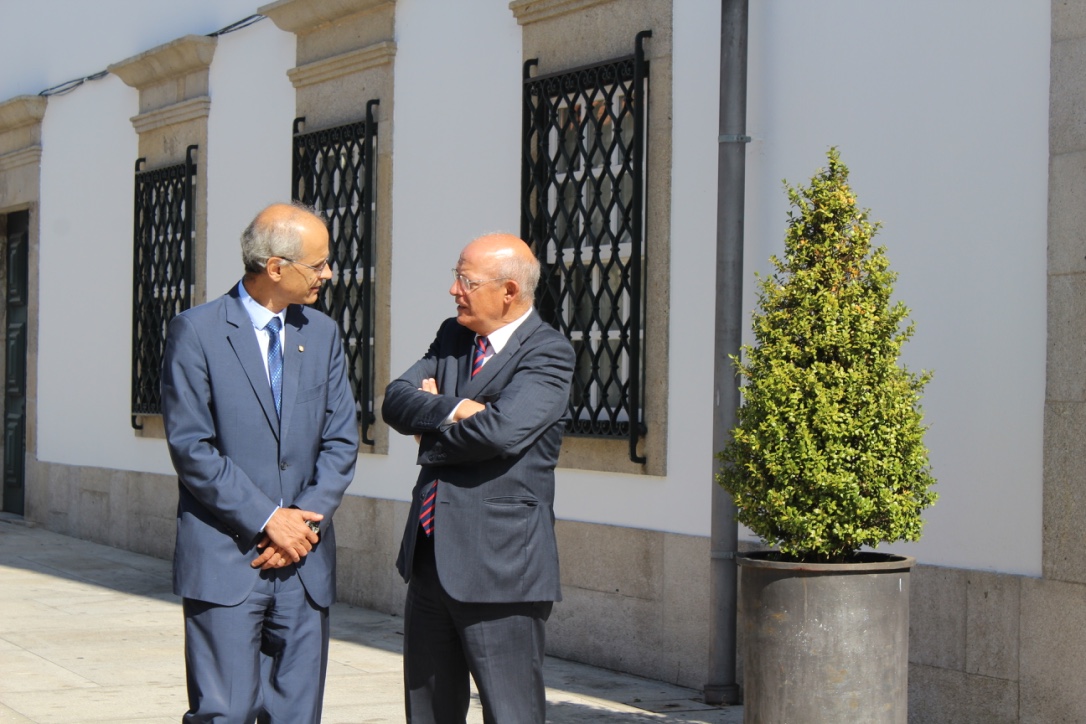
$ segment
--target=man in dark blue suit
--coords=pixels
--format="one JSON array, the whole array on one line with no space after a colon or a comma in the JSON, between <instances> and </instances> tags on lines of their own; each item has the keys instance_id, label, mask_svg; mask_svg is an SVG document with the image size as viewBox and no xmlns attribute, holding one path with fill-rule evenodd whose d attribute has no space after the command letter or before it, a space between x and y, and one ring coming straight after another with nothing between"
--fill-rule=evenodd
<instances>
[{"instance_id":1,"label":"man in dark blue suit","mask_svg":"<svg viewBox=\"0 0 1086 724\"><path fill-rule=\"evenodd\" d=\"M262 211L242 234L243 279L224 296L178 315L170 322L162 372L162 404L168 447L180 482L173 587L183 600L189 709L183 722L308 724L320 721L328 648L328 610L335 598L335 543L332 516L352 478L358 450L355 403L347 379L342 341L336 324L310 307L328 277L329 236L323 221L304 208L278 203Z\"/></svg>"},{"instance_id":2,"label":"man in dark blue suit","mask_svg":"<svg viewBox=\"0 0 1086 724\"><path fill-rule=\"evenodd\" d=\"M504 234L490 234L475 240L461 252L450 291L457 304L457 317L444 321L426 355L387 388L382 413L391 428L419 439L418 476L397 565L409 585L405 610L404 664L407 719L413 723L464 723L469 701L469 675L477 681L485 722L544 723L545 695L543 679L544 625L553 603L561 598L553 513L554 473L567 415L575 353L566 338L540 318L531 305L540 273L539 263L523 240Z\"/></svg>"}]
</instances>

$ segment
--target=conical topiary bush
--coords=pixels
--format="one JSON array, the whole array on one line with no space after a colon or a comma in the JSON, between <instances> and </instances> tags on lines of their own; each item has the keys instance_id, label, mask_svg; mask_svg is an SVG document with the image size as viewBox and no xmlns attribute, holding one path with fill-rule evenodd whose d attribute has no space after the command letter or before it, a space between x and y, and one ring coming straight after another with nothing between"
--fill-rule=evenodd
<instances>
[{"instance_id":1,"label":"conical topiary bush","mask_svg":"<svg viewBox=\"0 0 1086 724\"><path fill-rule=\"evenodd\" d=\"M730 444L720 454L723 465L716 479L734 496L738 520L791 561L846 562L863 546L919 538L922 527L921 511L935 502L919 400L930 373L913 374L898 363L901 346L914 333L904 304L890 301L895 280L883 248L871 248L878 225L868 221L868 211L859 209L837 149L828 151L829 167L818 172L806 188L786 186L791 205L783 259L771 257L774 273L759 280L758 304L753 316L754 346L743 346L741 359L734 359L743 384L743 400Z\"/></svg>"}]
</instances>

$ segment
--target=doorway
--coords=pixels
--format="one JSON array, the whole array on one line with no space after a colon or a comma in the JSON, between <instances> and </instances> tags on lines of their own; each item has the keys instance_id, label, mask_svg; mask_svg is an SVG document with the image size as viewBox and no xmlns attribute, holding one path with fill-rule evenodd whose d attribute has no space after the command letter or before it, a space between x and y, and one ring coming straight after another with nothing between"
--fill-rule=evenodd
<instances>
[{"instance_id":1,"label":"doorway","mask_svg":"<svg viewBox=\"0 0 1086 724\"><path fill-rule=\"evenodd\" d=\"M28 342L28 281L29 211L18 211L6 215L6 255L5 318L6 322L4 379L5 391L3 415L4 424L3 511L23 515L25 498L26 381Z\"/></svg>"}]
</instances>

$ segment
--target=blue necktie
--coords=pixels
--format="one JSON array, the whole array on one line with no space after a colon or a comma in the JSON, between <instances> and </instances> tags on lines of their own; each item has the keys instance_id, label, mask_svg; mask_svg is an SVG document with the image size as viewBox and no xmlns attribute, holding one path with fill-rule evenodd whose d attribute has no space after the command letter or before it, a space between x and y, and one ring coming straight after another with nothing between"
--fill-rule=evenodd
<instances>
[{"instance_id":1,"label":"blue necktie","mask_svg":"<svg viewBox=\"0 0 1086 724\"><path fill-rule=\"evenodd\" d=\"M267 357L269 376L277 416L281 416L283 362L282 347L280 341L279 332L282 327L282 320L276 315L267 324L265 328L269 336L269 343Z\"/></svg>"}]
</instances>

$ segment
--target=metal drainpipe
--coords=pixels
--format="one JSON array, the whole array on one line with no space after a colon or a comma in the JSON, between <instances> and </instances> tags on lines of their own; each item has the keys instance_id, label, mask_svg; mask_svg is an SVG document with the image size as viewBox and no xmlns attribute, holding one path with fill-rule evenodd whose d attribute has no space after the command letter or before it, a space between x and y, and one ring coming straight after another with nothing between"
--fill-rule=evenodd
<instances>
[{"instance_id":1,"label":"metal drainpipe","mask_svg":"<svg viewBox=\"0 0 1086 724\"><path fill-rule=\"evenodd\" d=\"M722 0L718 166L718 195L714 380L715 400L713 427L713 448L715 453L724 447L736 422L739 403L738 379L728 355L739 355L742 336L742 294L745 184L746 122L748 0ZM709 676L703 692L708 704L736 704L741 697L736 678L737 635L736 630L737 572L735 558L738 536L734 504L729 494L713 482L712 489Z\"/></svg>"}]
</instances>

